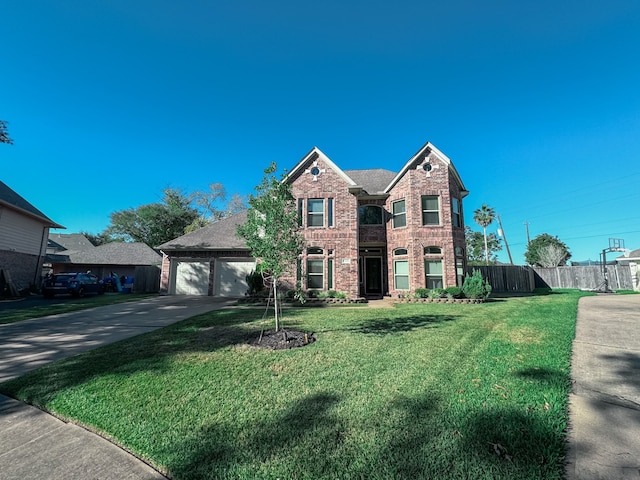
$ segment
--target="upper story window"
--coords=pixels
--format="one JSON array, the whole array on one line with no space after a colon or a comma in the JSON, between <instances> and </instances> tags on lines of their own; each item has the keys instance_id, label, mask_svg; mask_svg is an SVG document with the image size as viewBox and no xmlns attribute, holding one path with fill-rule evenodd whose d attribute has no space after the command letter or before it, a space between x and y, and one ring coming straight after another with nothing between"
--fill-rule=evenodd
<instances>
[{"instance_id":1,"label":"upper story window","mask_svg":"<svg viewBox=\"0 0 640 480\"><path fill-rule=\"evenodd\" d=\"M426 195L421 197L422 211L422 225L440 225L440 218L439 197L432 195Z\"/></svg>"},{"instance_id":2,"label":"upper story window","mask_svg":"<svg viewBox=\"0 0 640 480\"><path fill-rule=\"evenodd\" d=\"M460 200L454 197L450 200L452 200L452 223L454 227L462 227L462 204Z\"/></svg>"},{"instance_id":3,"label":"upper story window","mask_svg":"<svg viewBox=\"0 0 640 480\"><path fill-rule=\"evenodd\" d=\"M376 205L364 205L359 208L359 221L360 225L383 225L383 212L381 207Z\"/></svg>"},{"instance_id":4,"label":"upper story window","mask_svg":"<svg viewBox=\"0 0 640 480\"><path fill-rule=\"evenodd\" d=\"M403 199L392 203L392 224L393 228L398 228L406 226L406 211L405 200Z\"/></svg>"},{"instance_id":5,"label":"upper story window","mask_svg":"<svg viewBox=\"0 0 640 480\"><path fill-rule=\"evenodd\" d=\"M334 224L334 198L320 199L307 199L306 204L306 227L332 227ZM302 200L299 200L298 205L298 212L301 220L303 217L303 211L302 213L303 204Z\"/></svg>"},{"instance_id":6,"label":"upper story window","mask_svg":"<svg viewBox=\"0 0 640 480\"><path fill-rule=\"evenodd\" d=\"M324 199L307 199L307 227L324 227Z\"/></svg>"}]
</instances>

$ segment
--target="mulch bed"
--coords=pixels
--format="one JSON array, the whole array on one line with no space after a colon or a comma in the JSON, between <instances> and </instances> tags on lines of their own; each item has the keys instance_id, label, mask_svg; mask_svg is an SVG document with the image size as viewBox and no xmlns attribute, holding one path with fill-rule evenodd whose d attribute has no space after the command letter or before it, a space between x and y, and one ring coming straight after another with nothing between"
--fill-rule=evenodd
<instances>
[{"instance_id":1,"label":"mulch bed","mask_svg":"<svg viewBox=\"0 0 640 480\"><path fill-rule=\"evenodd\" d=\"M315 336L311 333L294 330L286 330L282 329L277 332L273 330L263 332L261 336L255 339L251 342L251 345L262 348L274 350L279 350L303 347L316 341Z\"/></svg>"}]
</instances>

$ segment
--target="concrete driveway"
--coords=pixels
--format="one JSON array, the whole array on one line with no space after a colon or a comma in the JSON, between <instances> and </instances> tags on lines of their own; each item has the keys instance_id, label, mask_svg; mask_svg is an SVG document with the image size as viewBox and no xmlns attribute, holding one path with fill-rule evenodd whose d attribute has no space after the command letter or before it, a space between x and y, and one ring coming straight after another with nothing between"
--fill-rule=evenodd
<instances>
[{"instance_id":1,"label":"concrete driveway","mask_svg":"<svg viewBox=\"0 0 640 480\"><path fill-rule=\"evenodd\" d=\"M570 397L570 422L567 476L569 480L640 480L640 295L599 295L580 299L578 311L576 337L573 344L572 371L573 391Z\"/></svg>"},{"instance_id":2,"label":"concrete driveway","mask_svg":"<svg viewBox=\"0 0 640 480\"><path fill-rule=\"evenodd\" d=\"M0 326L0 382L20 376L45 364L130 337L154 330L193 316L224 307L234 301L209 297L175 296L160 296L142 300L29 320ZM63 422L33 407L0 395L0 480L46 480L126 479L134 480L165 479L162 475L143 462L104 439L77 426Z\"/></svg>"}]
</instances>

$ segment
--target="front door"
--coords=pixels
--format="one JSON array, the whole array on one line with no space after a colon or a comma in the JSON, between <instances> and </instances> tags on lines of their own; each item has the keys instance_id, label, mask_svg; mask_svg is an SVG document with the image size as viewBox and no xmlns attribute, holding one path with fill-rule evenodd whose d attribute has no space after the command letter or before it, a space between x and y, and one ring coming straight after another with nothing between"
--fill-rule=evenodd
<instances>
[{"instance_id":1,"label":"front door","mask_svg":"<svg viewBox=\"0 0 640 480\"><path fill-rule=\"evenodd\" d=\"M382 257L364 257L364 273L365 295L382 295Z\"/></svg>"}]
</instances>

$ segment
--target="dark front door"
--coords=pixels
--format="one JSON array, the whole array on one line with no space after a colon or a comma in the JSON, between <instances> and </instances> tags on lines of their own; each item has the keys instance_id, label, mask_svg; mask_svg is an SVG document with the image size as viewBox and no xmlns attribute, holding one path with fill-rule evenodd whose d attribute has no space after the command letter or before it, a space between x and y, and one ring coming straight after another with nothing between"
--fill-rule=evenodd
<instances>
[{"instance_id":1,"label":"dark front door","mask_svg":"<svg viewBox=\"0 0 640 480\"><path fill-rule=\"evenodd\" d=\"M365 295L382 295L382 257L364 257L365 283Z\"/></svg>"}]
</instances>

